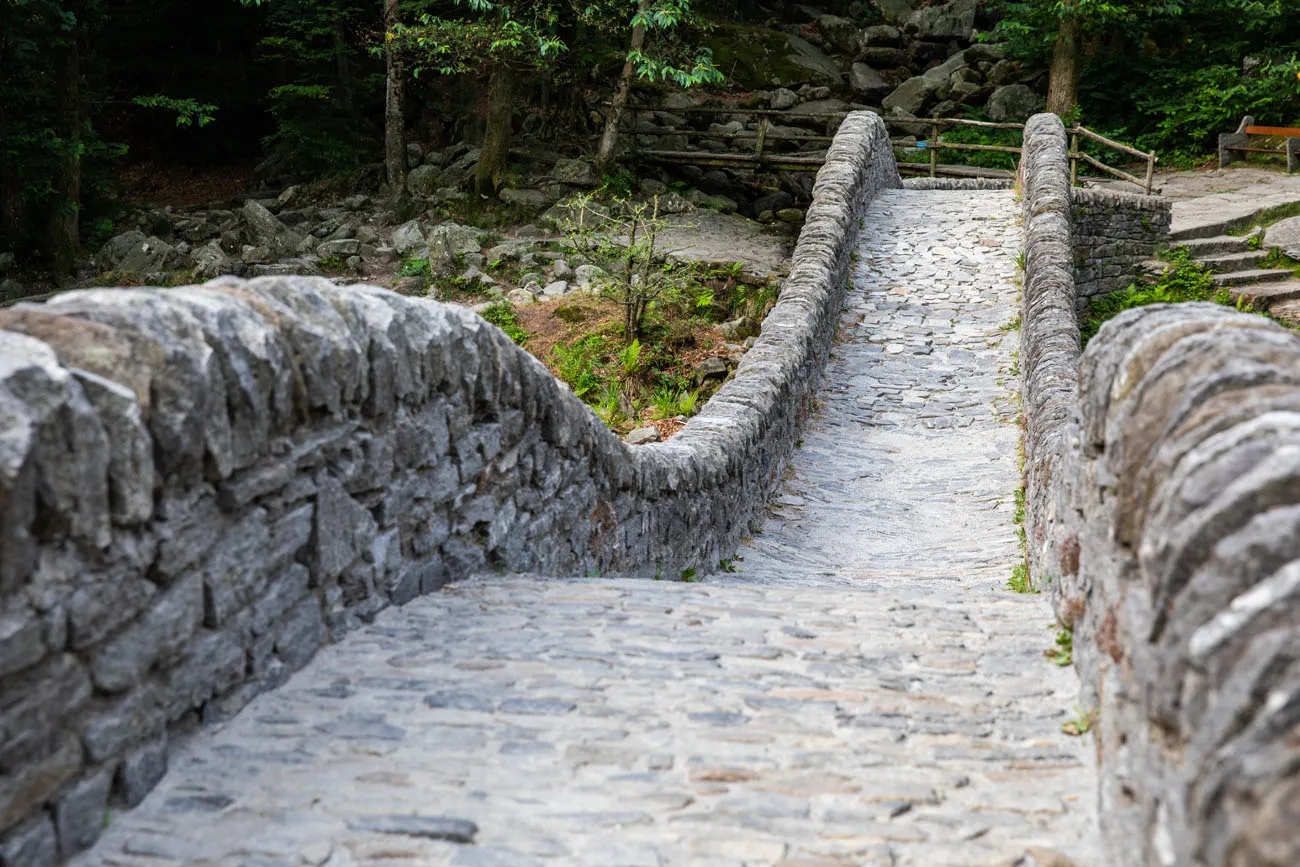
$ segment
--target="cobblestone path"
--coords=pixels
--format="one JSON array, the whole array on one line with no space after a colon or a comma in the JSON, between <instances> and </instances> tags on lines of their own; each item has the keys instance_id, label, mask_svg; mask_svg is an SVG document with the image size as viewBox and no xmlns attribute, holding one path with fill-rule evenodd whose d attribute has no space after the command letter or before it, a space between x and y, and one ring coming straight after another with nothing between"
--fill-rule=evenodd
<instances>
[{"instance_id":1,"label":"cobblestone path","mask_svg":"<svg viewBox=\"0 0 1300 867\"><path fill-rule=\"evenodd\" d=\"M869 213L842 333L820 404L764 528L741 553L739 571L694 584L615 580L482 579L384 613L222 727L205 730L177 749L170 773L140 808L114 820L96 848L73 863L84 865L343 865L831 867L835 865L1012 865L1029 846L1051 846L1084 867L1099 864L1091 807L1095 785L1085 743L1059 731L1072 712L1076 681L1041 655L1051 642L1047 601L1001 590L1018 554L1011 522L1016 477L1014 384L1015 255L1022 236L1010 194L901 191L884 195ZM479 828L472 844L438 839L468 830L447 818L470 820Z\"/></svg>"}]
</instances>

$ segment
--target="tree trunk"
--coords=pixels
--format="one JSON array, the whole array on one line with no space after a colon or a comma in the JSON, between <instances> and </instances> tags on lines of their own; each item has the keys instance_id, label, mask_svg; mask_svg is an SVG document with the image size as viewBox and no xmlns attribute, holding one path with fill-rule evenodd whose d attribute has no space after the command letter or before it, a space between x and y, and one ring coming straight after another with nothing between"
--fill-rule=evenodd
<instances>
[{"instance_id":1,"label":"tree trunk","mask_svg":"<svg viewBox=\"0 0 1300 867\"><path fill-rule=\"evenodd\" d=\"M11 135L3 103L0 101L0 239L3 239L3 248L17 252L22 241L23 217L22 196L23 186L14 160L8 157L9 149L8 139ZM5 68L0 63L0 74Z\"/></svg>"},{"instance_id":2,"label":"tree trunk","mask_svg":"<svg viewBox=\"0 0 1300 867\"><path fill-rule=\"evenodd\" d=\"M500 180L507 166L509 146L512 132L514 73L507 64L501 63L495 66L491 75L488 112L484 143L476 168L474 180L475 192L481 195L495 195L500 185Z\"/></svg>"},{"instance_id":3,"label":"tree trunk","mask_svg":"<svg viewBox=\"0 0 1300 867\"><path fill-rule=\"evenodd\" d=\"M385 167L390 196L396 201L404 195L407 170L403 112L404 86L404 72L400 57L391 39L398 20L398 0L384 0L385 47L384 52L386 69L385 140Z\"/></svg>"},{"instance_id":4,"label":"tree trunk","mask_svg":"<svg viewBox=\"0 0 1300 867\"><path fill-rule=\"evenodd\" d=\"M647 29L642 23L633 28L628 56L616 84L611 106L597 156L596 165L599 172L605 175L610 174L615 161L619 128L629 96L634 72L632 55L643 48ZM639 13L644 14L649 5L649 0L640 0L638 7Z\"/></svg>"},{"instance_id":5,"label":"tree trunk","mask_svg":"<svg viewBox=\"0 0 1300 867\"><path fill-rule=\"evenodd\" d=\"M52 213L48 239L50 266L57 276L67 275L73 271L80 250L79 231L81 164L81 122L79 100L79 59L77 39L75 30L61 47L61 56L57 58L55 74L56 130L62 141L60 165L55 181Z\"/></svg>"},{"instance_id":6,"label":"tree trunk","mask_svg":"<svg viewBox=\"0 0 1300 867\"><path fill-rule=\"evenodd\" d=\"M354 100L353 89L347 51L348 50L344 16L341 4L336 2L334 11L333 34L333 45L339 81L340 106L347 115L351 116L354 112Z\"/></svg>"},{"instance_id":7,"label":"tree trunk","mask_svg":"<svg viewBox=\"0 0 1300 867\"><path fill-rule=\"evenodd\" d=\"M1068 8L1060 21L1059 31L1053 54L1047 103L1047 111L1058 115L1068 122L1074 120L1073 113L1077 105L1082 56L1081 28L1077 17Z\"/></svg>"}]
</instances>

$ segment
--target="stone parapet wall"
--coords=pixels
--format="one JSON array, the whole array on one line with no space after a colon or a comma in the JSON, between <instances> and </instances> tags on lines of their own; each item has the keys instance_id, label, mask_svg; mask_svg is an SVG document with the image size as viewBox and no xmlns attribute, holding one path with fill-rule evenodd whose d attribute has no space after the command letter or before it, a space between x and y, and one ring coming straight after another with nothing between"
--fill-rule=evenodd
<instances>
[{"instance_id":1,"label":"stone parapet wall","mask_svg":"<svg viewBox=\"0 0 1300 867\"><path fill-rule=\"evenodd\" d=\"M1141 264L1167 245L1172 221L1172 201L1163 198L1118 192L1111 192L1075 188L1073 192L1073 238L1075 262L1075 280L1080 305L1085 305L1089 299L1127 288L1138 278Z\"/></svg>"},{"instance_id":2,"label":"stone parapet wall","mask_svg":"<svg viewBox=\"0 0 1300 867\"><path fill-rule=\"evenodd\" d=\"M1011 189L1014 184L1013 179L985 178L944 178L914 177L903 180L903 186L908 189L923 190L947 190L998 191Z\"/></svg>"},{"instance_id":3,"label":"stone parapet wall","mask_svg":"<svg viewBox=\"0 0 1300 867\"><path fill-rule=\"evenodd\" d=\"M1300 337L1262 318L1210 304L1155 305L1127 312L1105 324L1081 356L1068 279L1070 238L1066 141L1058 120L1041 116L1030 121L1022 178L1026 194L1027 245L1022 346L1026 427L1027 538L1033 582L1049 588L1059 621L1073 631L1073 661L1081 676L1081 708L1096 715L1092 730L1100 766L1100 813L1113 864L1123 867L1255 865L1273 867L1300 863L1300 838L1294 830L1300 800L1300 419Z\"/></svg>"},{"instance_id":4,"label":"stone parapet wall","mask_svg":"<svg viewBox=\"0 0 1300 867\"><path fill-rule=\"evenodd\" d=\"M672 441L639 448L625 445L537 361L471 312L366 286L336 286L320 278L221 279L197 288L81 291L0 312L0 865L48 865L94 842L109 803L133 806L166 769L168 736L234 714L257 693L280 685L321 647L382 610L481 570L680 576L685 569L714 569L751 527L793 447L798 419L831 350L861 216L877 192L901 185L886 131L876 115L856 112L842 124L822 169L785 288L734 377Z\"/></svg>"},{"instance_id":5,"label":"stone parapet wall","mask_svg":"<svg viewBox=\"0 0 1300 867\"><path fill-rule=\"evenodd\" d=\"M1074 279L1072 233L1072 203L1066 131L1056 115L1044 114L1031 118L1026 127L1019 177L1023 198L1026 239L1021 334L1022 405L1025 422L1024 433L1027 544L1031 576L1055 573L1049 535L1056 523L1057 505L1052 500L1051 478L1057 477L1071 413L1077 403L1077 364L1081 345Z\"/></svg>"}]
</instances>

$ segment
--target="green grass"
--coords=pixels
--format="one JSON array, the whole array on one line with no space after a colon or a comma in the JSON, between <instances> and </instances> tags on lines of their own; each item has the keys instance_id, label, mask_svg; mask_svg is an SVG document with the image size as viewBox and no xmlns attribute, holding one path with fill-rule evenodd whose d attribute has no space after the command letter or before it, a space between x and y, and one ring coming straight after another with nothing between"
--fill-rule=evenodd
<instances>
[{"instance_id":1,"label":"green grass","mask_svg":"<svg viewBox=\"0 0 1300 867\"><path fill-rule=\"evenodd\" d=\"M1099 709L1093 709L1089 710L1075 705L1075 717L1063 723L1060 729L1066 734L1072 736L1082 736L1092 729L1098 720L1100 715Z\"/></svg>"},{"instance_id":2,"label":"green grass","mask_svg":"<svg viewBox=\"0 0 1300 867\"><path fill-rule=\"evenodd\" d=\"M522 327L518 316L513 307L508 302L502 301L493 304L483 311L482 318L501 329L517 344L522 346L527 341L527 334Z\"/></svg>"}]
</instances>

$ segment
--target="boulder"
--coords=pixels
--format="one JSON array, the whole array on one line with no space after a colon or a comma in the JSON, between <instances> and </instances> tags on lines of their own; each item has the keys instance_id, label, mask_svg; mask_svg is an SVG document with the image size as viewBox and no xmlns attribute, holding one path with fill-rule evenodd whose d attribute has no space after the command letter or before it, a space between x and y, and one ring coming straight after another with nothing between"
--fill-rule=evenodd
<instances>
[{"instance_id":1,"label":"boulder","mask_svg":"<svg viewBox=\"0 0 1300 867\"><path fill-rule=\"evenodd\" d=\"M905 66L907 62L906 54L901 49L885 46L870 46L860 50L856 59L874 68L881 69L894 69Z\"/></svg>"},{"instance_id":2,"label":"boulder","mask_svg":"<svg viewBox=\"0 0 1300 867\"><path fill-rule=\"evenodd\" d=\"M967 48L963 55L967 62L972 64L983 62L997 63L1005 58L1005 49L1001 44L977 43Z\"/></svg>"},{"instance_id":3,"label":"boulder","mask_svg":"<svg viewBox=\"0 0 1300 867\"><path fill-rule=\"evenodd\" d=\"M513 306L526 306L535 304L537 300L535 296L524 288L516 288L507 293L506 300Z\"/></svg>"},{"instance_id":4,"label":"boulder","mask_svg":"<svg viewBox=\"0 0 1300 867\"><path fill-rule=\"evenodd\" d=\"M1019 64L1011 60L1002 60L997 62L989 72L987 76L988 83L995 86L1003 86L1015 82L1020 73Z\"/></svg>"},{"instance_id":5,"label":"boulder","mask_svg":"<svg viewBox=\"0 0 1300 867\"><path fill-rule=\"evenodd\" d=\"M709 380L722 380L728 376L729 370L726 360L716 357L711 357L705 359L698 364L694 371L695 384L700 385Z\"/></svg>"},{"instance_id":6,"label":"boulder","mask_svg":"<svg viewBox=\"0 0 1300 867\"><path fill-rule=\"evenodd\" d=\"M788 192L781 190L758 198L753 202L753 207L756 214L766 211L774 212L794 206L795 198Z\"/></svg>"},{"instance_id":7,"label":"boulder","mask_svg":"<svg viewBox=\"0 0 1300 867\"><path fill-rule=\"evenodd\" d=\"M876 70L863 63L857 62L852 64L850 75L850 85L855 95L870 103L877 103L892 92L893 88Z\"/></svg>"},{"instance_id":8,"label":"boulder","mask_svg":"<svg viewBox=\"0 0 1300 867\"><path fill-rule=\"evenodd\" d=\"M912 116L922 115L925 109L937 102L936 91L939 85L921 76L909 79L882 99L882 105L886 112L900 111Z\"/></svg>"},{"instance_id":9,"label":"boulder","mask_svg":"<svg viewBox=\"0 0 1300 867\"><path fill-rule=\"evenodd\" d=\"M788 39L792 53L788 55L789 61L813 74L816 78L840 83L841 75L839 64L811 43L800 37L789 34Z\"/></svg>"},{"instance_id":10,"label":"boulder","mask_svg":"<svg viewBox=\"0 0 1300 867\"><path fill-rule=\"evenodd\" d=\"M508 204L539 210L548 206L550 201L544 192L533 189L508 189L501 190L498 196L502 201Z\"/></svg>"},{"instance_id":11,"label":"boulder","mask_svg":"<svg viewBox=\"0 0 1300 867\"><path fill-rule=\"evenodd\" d=\"M594 167L588 162L578 159L561 158L557 160L551 172L551 178L557 182L580 187L594 187L598 182L598 177Z\"/></svg>"},{"instance_id":12,"label":"boulder","mask_svg":"<svg viewBox=\"0 0 1300 867\"><path fill-rule=\"evenodd\" d=\"M569 293L569 285L568 281L558 280L547 284L542 290L542 294L548 298L555 298L562 297Z\"/></svg>"},{"instance_id":13,"label":"boulder","mask_svg":"<svg viewBox=\"0 0 1300 867\"><path fill-rule=\"evenodd\" d=\"M439 166L426 164L413 169L407 175L407 191L413 196L419 198L433 198L439 189L439 180L443 171Z\"/></svg>"},{"instance_id":14,"label":"boulder","mask_svg":"<svg viewBox=\"0 0 1300 867\"><path fill-rule=\"evenodd\" d=\"M154 236L146 236L138 230L130 230L111 239L103 246L95 258L96 266L103 271L119 271L142 275L156 273L179 267L183 258L172 245Z\"/></svg>"},{"instance_id":15,"label":"boulder","mask_svg":"<svg viewBox=\"0 0 1300 867\"><path fill-rule=\"evenodd\" d=\"M819 33L826 42L842 53L851 54L857 50L859 38L857 27L850 19L834 15L824 14L817 19L816 26Z\"/></svg>"},{"instance_id":16,"label":"boulder","mask_svg":"<svg viewBox=\"0 0 1300 867\"><path fill-rule=\"evenodd\" d=\"M654 426L635 429L626 436L626 443L634 446L657 442L661 441L659 431Z\"/></svg>"},{"instance_id":17,"label":"boulder","mask_svg":"<svg viewBox=\"0 0 1300 867\"><path fill-rule=\"evenodd\" d=\"M990 119L996 122L1022 122L1041 110L1044 104L1044 99L1029 87L1023 84L1013 84L997 88L989 98L986 109Z\"/></svg>"},{"instance_id":18,"label":"boulder","mask_svg":"<svg viewBox=\"0 0 1300 867\"><path fill-rule=\"evenodd\" d=\"M0 252L0 274L5 274L15 269L16 265L16 257L14 253L10 252Z\"/></svg>"},{"instance_id":19,"label":"boulder","mask_svg":"<svg viewBox=\"0 0 1300 867\"><path fill-rule=\"evenodd\" d=\"M773 92L770 105L772 109L779 110L785 110L797 106L800 100L798 96L793 91L786 88L778 88Z\"/></svg>"},{"instance_id":20,"label":"boulder","mask_svg":"<svg viewBox=\"0 0 1300 867\"><path fill-rule=\"evenodd\" d=\"M239 213L244 225L244 235L249 244L270 249L275 256L296 252L303 239L301 235L287 227L268 210L257 202L251 200L246 202Z\"/></svg>"},{"instance_id":21,"label":"boulder","mask_svg":"<svg viewBox=\"0 0 1300 867\"><path fill-rule=\"evenodd\" d=\"M970 42L974 29L977 0L953 0L946 5L919 8L908 17L904 29L921 40L940 41L957 40L963 42Z\"/></svg>"},{"instance_id":22,"label":"boulder","mask_svg":"<svg viewBox=\"0 0 1300 867\"><path fill-rule=\"evenodd\" d=\"M736 319L720 324L719 329L726 340L736 342L758 334L760 330L758 324L748 316L742 316Z\"/></svg>"},{"instance_id":23,"label":"boulder","mask_svg":"<svg viewBox=\"0 0 1300 867\"><path fill-rule=\"evenodd\" d=\"M228 258L217 241L212 241L195 249L190 255L193 277L196 282L202 282L213 279L221 275L233 273L235 269L234 262Z\"/></svg>"},{"instance_id":24,"label":"boulder","mask_svg":"<svg viewBox=\"0 0 1300 867\"><path fill-rule=\"evenodd\" d=\"M860 47L882 46L895 47L901 45L902 33L898 28L888 25L876 25L865 29L861 32L859 40Z\"/></svg>"},{"instance_id":25,"label":"boulder","mask_svg":"<svg viewBox=\"0 0 1300 867\"><path fill-rule=\"evenodd\" d=\"M316 254L321 258L338 258L343 259L358 254L360 245L359 241L353 238L347 239L337 239L327 241L316 248Z\"/></svg>"},{"instance_id":26,"label":"boulder","mask_svg":"<svg viewBox=\"0 0 1300 867\"><path fill-rule=\"evenodd\" d=\"M411 142L406 145L406 151L407 165L408 169L413 169L421 165L423 155L421 146L417 143Z\"/></svg>"},{"instance_id":27,"label":"boulder","mask_svg":"<svg viewBox=\"0 0 1300 867\"><path fill-rule=\"evenodd\" d=\"M887 23L897 25L907 21L917 9L925 4L927 0L874 0L874 4L878 9Z\"/></svg>"},{"instance_id":28,"label":"boulder","mask_svg":"<svg viewBox=\"0 0 1300 867\"><path fill-rule=\"evenodd\" d=\"M16 300L25 296L28 294L26 287L18 281L12 278L6 278L0 281L0 301L9 301Z\"/></svg>"},{"instance_id":29,"label":"boulder","mask_svg":"<svg viewBox=\"0 0 1300 867\"><path fill-rule=\"evenodd\" d=\"M436 245L443 248L458 256L465 254L480 252L482 248L478 239L482 231L473 227L463 226L453 222L446 222L430 229L428 235L428 242L431 248Z\"/></svg>"},{"instance_id":30,"label":"boulder","mask_svg":"<svg viewBox=\"0 0 1300 867\"><path fill-rule=\"evenodd\" d=\"M1277 222L1267 228L1264 243L1266 247L1279 249L1285 255L1294 259L1300 259L1300 217L1291 217Z\"/></svg>"},{"instance_id":31,"label":"boulder","mask_svg":"<svg viewBox=\"0 0 1300 867\"><path fill-rule=\"evenodd\" d=\"M393 229L389 245L400 255L407 255L426 246L426 239L417 220L411 220Z\"/></svg>"}]
</instances>

